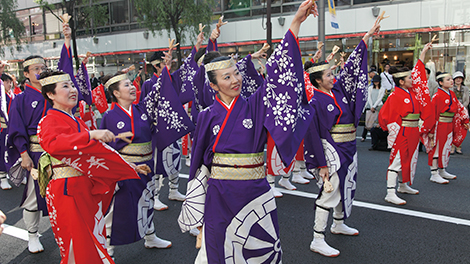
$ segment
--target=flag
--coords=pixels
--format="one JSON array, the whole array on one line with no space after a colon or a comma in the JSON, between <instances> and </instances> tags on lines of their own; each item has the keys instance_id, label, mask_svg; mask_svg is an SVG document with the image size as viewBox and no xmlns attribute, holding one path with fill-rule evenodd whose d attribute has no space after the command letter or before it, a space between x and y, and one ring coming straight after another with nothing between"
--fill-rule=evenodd
<instances>
[{"instance_id":1,"label":"flag","mask_svg":"<svg viewBox=\"0 0 470 264\"><path fill-rule=\"evenodd\" d=\"M100 113L104 113L108 108L104 87L102 84L101 84L94 89L93 88L92 94L93 102L96 106L98 110Z\"/></svg>"},{"instance_id":2,"label":"flag","mask_svg":"<svg viewBox=\"0 0 470 264\"><path fill-rule=\"evenodd\" d=\"M331 16L331 26L336 29L339 29L339 25L336 19L336 12L335 7L334 0L328 0L329 12Z\"/></svg>"}]
</instances>

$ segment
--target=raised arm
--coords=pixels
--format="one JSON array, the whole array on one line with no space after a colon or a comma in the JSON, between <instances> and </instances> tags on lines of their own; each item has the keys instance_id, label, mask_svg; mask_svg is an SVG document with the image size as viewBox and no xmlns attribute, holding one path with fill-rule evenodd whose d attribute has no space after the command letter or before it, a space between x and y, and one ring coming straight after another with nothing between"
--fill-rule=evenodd
<instances>
[{"instance_id":1,"label":"raised arm","mask_svg":"<svg viewBox=\"0 0 470 264\"><path fill-rule=\"evenodd\" d=\"M318 14L316 2L309 0L305 0L299 7L292 21L290 26L290 30L297 39L300 28L301 23L303 23L311 13L315 16L318 16Z\"/></svg>"}]
</instances>

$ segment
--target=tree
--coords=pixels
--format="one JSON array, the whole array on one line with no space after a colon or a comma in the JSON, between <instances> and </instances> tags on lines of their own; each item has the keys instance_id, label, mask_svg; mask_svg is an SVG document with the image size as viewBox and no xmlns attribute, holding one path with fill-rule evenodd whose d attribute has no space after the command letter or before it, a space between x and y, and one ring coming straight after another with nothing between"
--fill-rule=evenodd
<instances>
[{"instance_id":1,"label":"tree","mask_svg":"<svg viewBox=\"0 0 470 264\"><path fill-rule=\"evenodd\" d=\"M9 46L12 53L13 51L13 44L16 44L16 50L19 51L21 50L21 37L25 32L25 28L22 22L16 17L16 13L15 11L17 7L17 2L13 0L0 0L0 32L1 30L0 39L0 52L3 57L5 50L5 46Z\"/></svg>"},{"instance_id":2,"label":"tree","mask_svg":"<svg viewBox=\"0 0 470 264\"><path fill-rule=\"evenodd\" d=\"M134 5L138 13L139 22L150 30L154 36L157 31L160 36L163 34L163 30L167 30L169 38L171 32L174 32L177 43L183 44L182 41L185 40L187 35L189 34L191 40L194 41L199 33L199 23L207 24L211 21L213 1L207 0L134 0ZM180 66L182 62L182 58L180 46L177 46L178 66ZM210 27L206 27L208 33Z\"/></svg>"},{"instance_id":3,"label":"tree","mask_svg":"<svg viewBox=\"0 0 470 264\"><path fill-rule=\"evenodd\" d=\"M98 4L99 0L63 0L59 3L53 4L48 3L47 0L34 0L42 8L49 11L60 20L59 16L55 13L59 8L65 13L69 14L72 16L69 22L70 27L72 31L73 55L75 59L76 68L78 69L80 65L80 61L78 57L76 38L76 34L77 26L80 25L87 29L87 32L91 32L94 36L96 27L104 24L108 22L107 9L105 6ZM77 10L76 15L78 17L74 17L74 10ZM7 0L0 0L1 1L9 1Z\"/></svg>"}]
</instances>

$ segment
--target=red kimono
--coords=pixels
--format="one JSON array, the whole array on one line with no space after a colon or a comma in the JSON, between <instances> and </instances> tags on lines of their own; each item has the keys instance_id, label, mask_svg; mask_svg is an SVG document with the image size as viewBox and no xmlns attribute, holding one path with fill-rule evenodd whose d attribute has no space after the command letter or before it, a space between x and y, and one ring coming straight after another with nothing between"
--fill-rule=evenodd
<instances>
[{"instance_id":1,"label":"red kimono","mask_svg":"<svg viewBox=\"0 0 470 264\"><path fill-rule=\"evenodd\" d=\"M424 65L421 61L418 61L412 72L413 87L407 90L396 86L394 91L388 98L379 113L379 122L382 129L389 132L388 139L388 146L392 149L390 157L390 166L399 152L400 155L403 183L410 182L412 183L415 175L418 156L418 150L420 133L428 134L432 126L433 115L431 109L430 99ZM420 114L419 118L425 121L420 130L418 126L405 126L403 122L410 122L408 114Z\"/></svg>"},{"instance_id":2,"label":"red kimono","mask_svg":"<svg viewBox=\"0 0 470 264\"><path fill-rule=\"evenodd\" d=\"M450 90L447 92L440 87L432 99L432 105L435 117L434 122L435 145L428 153L428 163L431 167L437 145L439 150L438 157L438 168L446 168L449 162L451 146L454 138L453 131L455 126L463 126L463 124L468 123L468 118L461 120L459 124L455 123L456 119L452 116L446 118L444 115L461 114L461 111L466 111L462 106L459 110L459 102L454 92ZM452 122L443 122L450 120Z\"/></svg>"},{"instance_id":3,"label":"red kimono","mask_svg":"<svg viewBox=\"0 0 470 264\"><path fill-rule=\"evenodd\" d=\"M111 201L116 182L120 180L139 178L133 168L115 151L100 141L90 140L88 129L83 121L75 118L57 109L50 109L47 114L38 125L38 135L40 144L45 151L62 163L57 166L53 166L54 175L47 188L46 195L47 206L50 213L51 226L62 257L61 263L114 263L106 251L105 246L106 237L104 216Z\"/></svg>"}]
</instances>

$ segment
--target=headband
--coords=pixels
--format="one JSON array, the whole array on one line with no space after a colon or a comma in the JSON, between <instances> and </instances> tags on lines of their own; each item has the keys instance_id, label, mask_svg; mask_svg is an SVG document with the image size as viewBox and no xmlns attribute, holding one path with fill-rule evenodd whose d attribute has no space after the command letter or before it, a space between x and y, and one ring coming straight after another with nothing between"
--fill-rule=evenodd
<instances>
[{"instance_id":1,"label":"headband","mask_svg":"<svg viewBox=\"0 0 470 264\"><path fill-rule=\"evenodd\" d=\"M39 80L40 84L43 86L50 85L48 84L53 84L66 81L70 81L71 80L69 74L62 74L60 75L56 75L47 77Z\"/></svg>"},{"instance_id":2,"label":"headband","mask_svg":"<svg viewBox=\"0 0 470 264\"><path fill-rule=\"evenodd\" d=\"M404 72L400 72L392 74L393 77L396 78L400 78L405 77L411 75L411 71L406 71Z\"/></svg>"},{"instance_id":3,"label":"headband","mask_svg":"<svg viewBox=\"0 0 470 264\"><path fill-rule=\"evenodd\" d=\"M197 62L198 66L200 66L203 62L204 57L205 59L205 54L201 56Z\"/></svg>"},{"instance_id":4,"label":"headband","mask_svg":"<svg viewBox=\"0 0 470 264\"><path fill-rule=\"evenodd\" d=\"M163 60L157 59L150 62L152 65L160 64L160 63L164 61L161 61Z\"/></svg>"},{"instance_id":5,"label":"headband","mask_svg":"<svg viewBox=\"0 0 470 264\"><path fill-rule=\"evenodd\" d=\"M448 76L452 77L451 74L448 73L444 73L439 75L436 77L436 81L437 80L441 78L447 77Z\"/></svg>"},{"instance_id":6,"label":"headband","mask_svg":"<svg viewBox=\"0 0 470 264\"><path fill-rule=\"evenodd\" d=\"M226 69L235 66L235 63L233 59L231 57L230 59L221 61L213 62L209 63L204 66L206 71L207 72L215 70L224 69Z\"/></svg>"},{"instance_id":7,"label":"headband","mask_svg":"<svg viewBox=\"0 0 470 264\"><path fill-rule=\"evenodd\" d=\"M305 71L309 74L326 70L330 68L329 64L322 64L324 65L320 65L308 68L308 69Z\"/></svg>"},{"instance_id":8,"label":"headband","mask_svg":"<svg viewBox=\"0 0 470 264\"><path fill-rule=\"evenodd\" d=\"M127 79L127 74L121 74L116 76L115 76L110 79L106 82L104 86L107 88L113 84L119 82L119 81Z\"/></svg>"},{"instance_id":9,"label":"headband","mask_svg":"<svg viewBox=\"0 0 470 264\"><path fill-rule=\"evenodd\" d=\"M32 58L34 59L30 59L23 62L23 66L24 68L31 65L36 64L46 64L44 59L42 58Z\"/></svg>"}]
</instances>

